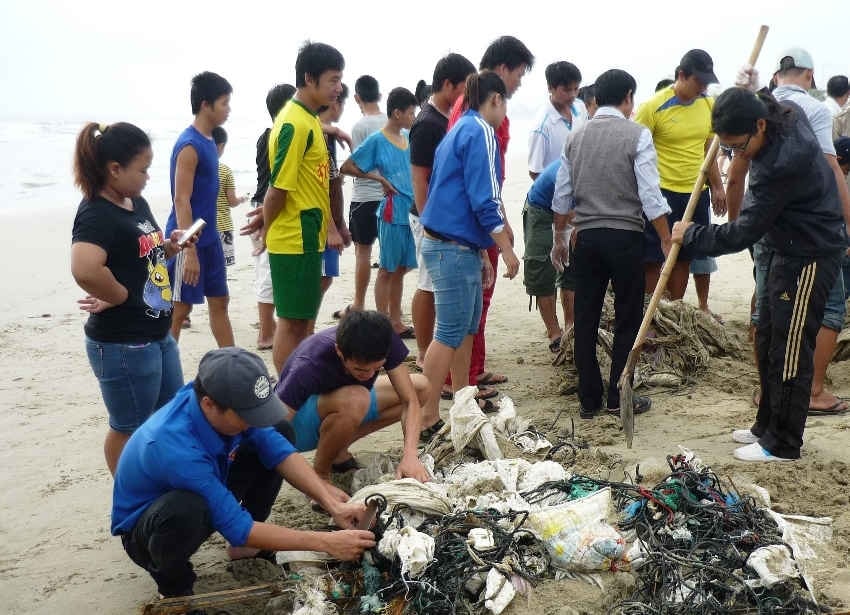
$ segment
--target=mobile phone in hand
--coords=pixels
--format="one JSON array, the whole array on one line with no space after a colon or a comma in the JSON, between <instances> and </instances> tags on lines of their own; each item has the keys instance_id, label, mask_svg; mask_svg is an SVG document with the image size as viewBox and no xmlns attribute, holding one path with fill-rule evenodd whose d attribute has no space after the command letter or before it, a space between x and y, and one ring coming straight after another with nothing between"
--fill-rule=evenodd
<instances>
[{"instance_id":1,"label":"mobile phone in hand","mask_svg":"<svg viewBox=\"0 0 850 615\"><path fill-rule=\"evenodd\" d=\"M192 237L199 233L206 225L204 218L197 218L189 228L185 230L180 238L177 242L177 245L182 248L190 241Z\"/></svg>"}]
</instances>

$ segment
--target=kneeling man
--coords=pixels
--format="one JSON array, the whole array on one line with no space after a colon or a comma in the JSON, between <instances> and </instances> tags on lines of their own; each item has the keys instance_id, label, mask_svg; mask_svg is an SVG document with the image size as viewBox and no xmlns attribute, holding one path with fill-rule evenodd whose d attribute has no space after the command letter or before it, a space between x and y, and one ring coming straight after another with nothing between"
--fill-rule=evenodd
<instances>
[{"instance_id":1,"label":"kneeling man","mask_svg":"<svg viewBox=\"0 0 850 615\"><path fill-rule=\"evenodd\" d=\"M299 531L264 522L281 486L281 477L324 507L340 527L352 528L366 507L346 502L347 496L321 480L292 444L273 427L285 419L286 409L273 394L267 370L261 358L241 348L227 347L208 352L201 360L195 382L185 385L171 401L157 411L132 435L122 453L115 476L112 516L112 533L121 537L124 548L132 560L150 573L163 597L191 595L196 577L189 559L213 531L219 531L231 545L231 554L263 556L259 551L296 550L318 550L343 560L355 560L375 543L372 532L348 529L332 532Z\"/></svg>"},{"instance_id":2,"label":"kneeling man","mask_svg":"<svg viewBox=\"0 0 850 615\"><path fill-rule=\"evenodd\" d=\"M404 362L409 351L386 316L376 311L349 311L338 326L317 333L303 341L290 356L283 368L275 392L289 409L289 421L295 433L295 446L300 452L315 450L314 469L319 476L327 480L332 471L341 472L358 467L348 449L353 442L396 422L401 422L404 438L402 459L396 470L396 477L410 477L424 482L429 478L417 455L417 444L422 421L421 406L425 403L429 385L424 375L410 375ZM382 367L386 373L378 376Z\"/></svg>"}]
</instances>

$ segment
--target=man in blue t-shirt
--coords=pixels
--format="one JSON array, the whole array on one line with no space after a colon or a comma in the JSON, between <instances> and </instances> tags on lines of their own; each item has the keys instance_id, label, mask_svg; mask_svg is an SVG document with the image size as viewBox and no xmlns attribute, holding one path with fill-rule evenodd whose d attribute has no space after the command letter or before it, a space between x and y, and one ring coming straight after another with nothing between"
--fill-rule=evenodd
<instances>
[{"instance_id":1,"label":"man in blue t-shirt","mask_svg":"<svg viewBox=\"0 0 850 615\"><path fill-rule=\"evenodd\" d=\"M377 309L390 317L395 332L407 339L415 338L413 329L402 322L401 300L403 291L403 280L405 273L417 267L416 248L409 225L408 214L413 204L413 190L408 139L404 131L409 131L415 119L416 96L404 88L394 88L387 97L387 121L383 129L368 136L353 152L340 169L341 173L358 178L377 181L382 185L385 195L376 212L378 220L378 237L380 246L379 267L375 284L375 300Z\"/></svg>"},{"instance_id":2,"label":"man in blue t-shirt","mask_svg":"<svg viewBox=\"0 0 850 615\"><path fill-rule=\"evenodd\" d=\"M303 341L292 353L283 367L275 392L289 410L289 421L295 433L293 443L298 451L316 450L313 467L320 477L328 479L331 472L343 472L360 467L347 448L354 442L395 422L401 422L404 438L402 458L396 470L396 478L409 477L422 481L428 480L428 475L418 458L417 447L422 421L421 406L425 403L429 386L427 379L421 374L410 375L404 361L409 351L386 316L376 311L359 311L351 310L343 317L338 326L317 333ZM387 374L377 375L382 368Z\"/></svg>"},{"instance_id":3,"label":"man in blue t-shirt","mask_svg":"<svg viewBox=\"0 0 850 615\"><path fill-rule=\"evenodd\" d=\"M366 507L347 502L348 496L320 479L291 443L272 426L281 424L287 411L274 394L263 359L241 348L231 347L208 352L201 360L195 382L185 385L175 397L135 431L122 452L115 476L111 532L121 537L123 546L132 560L151 574L163 596L191 595L196 577L189 559L213 531L219 531L229 543L230 558L258 557L271 558L277 550L319 550L343 560L354 560L375 544L372 532L346 529L334 532L311 532L290 529L265 522L284 479L325 508L339 527L352 528Z\"/></svg>"},{"instance_id":4,"label":"man in blue t-shirt","mask_svg":"<svg viewBox=\"0 0 850 615\"><path fill-rule=\"evenodd\" d=\"M173 285L173 308L171 332L175 340L179 340L181 330L195 304L203 304L206 297L208 304L210 327L219 347L234 346L234 336L228 313L229 294L227 286L224 254L216 226L216 203L219 190L217 148L212 138L213 129L225 123L230 111L230 97L232 89L226 79L214 73L204 72L193 77L190 97L194 122L179 135L172 152L170 164L171 191L173 206L166 225L166 234L177 228L185 229L201 217L207 224L195 247L181 252L167 264Z\"/></svg>"},{"instance_id":5,"label":"man in blue t-shirt","mask_svg":"<svg viewBox=\"0 0 850 615\"><path fill-rule=\"evenodd\" d=\"M564 327L569 328L573 326L574 314L575 276L571 265L557 272L550 259L553 243L552 228L554 217L551 207L555 188L556 177L561 164L560 157L547 165L543 171L537 175L528 193L523 210L523 231L525 247L523 262L523 280L528 296L534 297L546 330L549 350L555 354L559 351L563 331L558 319L556 303L556 290L560 288L560 295L564 318Z\"/></svg>"}]
</instances>

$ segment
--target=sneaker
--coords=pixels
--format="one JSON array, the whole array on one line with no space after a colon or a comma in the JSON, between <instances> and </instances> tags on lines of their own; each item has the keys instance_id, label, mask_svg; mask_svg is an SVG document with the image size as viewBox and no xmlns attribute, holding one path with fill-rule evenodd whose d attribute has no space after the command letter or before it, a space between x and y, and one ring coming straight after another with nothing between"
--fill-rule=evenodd
<instances>
[{"instance_id":1,"label":"sneaker","mask_svg":"<svg viewBox=\"0 0 850 615\"><path fill-rule=\"evenodd\" d=\"M794 459L778 457L773 455L765 449L757 442L736 449L733 454L736 459L749 462L786 462L795 461Z\"/></svg>"},{"instance_id":2,"label":"sneaker","mask_svg":"<svg viewBox=\"0 0 850 615\"><path fill-rule=\"evenodd\" d=\"M652 405L652 402L650 398L646 396L634 396L633 401L633 414L635 415L642 414L650 410ZM620 407L615 408L606 408L606 412L611 415L620 416Z\"/></svg>"},{"instance_id":3,"label":"sneaker","mask_svg":"<svg viewBox=\"0 0 850 615\"><path fill-rule=\"evenodd\" d=\"M732 432L732 441L743 444L751 444L758 441L758 436L752 433L751 429L737 429Z\"/></svg>"}]
</instances>

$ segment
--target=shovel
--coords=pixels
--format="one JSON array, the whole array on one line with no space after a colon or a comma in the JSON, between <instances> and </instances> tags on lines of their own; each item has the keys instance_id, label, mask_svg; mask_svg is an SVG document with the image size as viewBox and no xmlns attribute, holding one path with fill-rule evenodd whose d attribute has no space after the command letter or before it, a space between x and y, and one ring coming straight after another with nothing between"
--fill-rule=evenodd
<instances>
[{"instance_id":1,"label":"shovel","mask_svg":"<svg viewBox=\"0 0 850 615\"><path fill-rule=\"evenodd\" d=\"M620 414L627 447L631 450L634 434L634 399L632 381L642 346L660 300L665 290L674 265L675 266L681 245L674 242L666 258L657 284L647 308L642 322L618 384L620 392ZM720 139L715 135L708 149L682 218L682 222L690 222L704 186L710 165L715 164ZM760 29L748 60L749 65L755 65L768 31L768 26L762 25Z\"/></svg>"}]
</instances>

